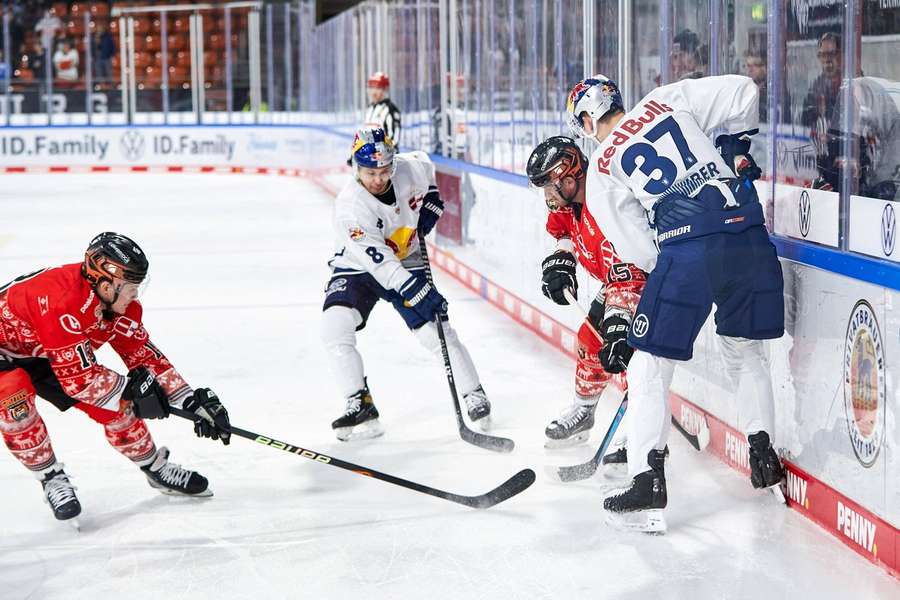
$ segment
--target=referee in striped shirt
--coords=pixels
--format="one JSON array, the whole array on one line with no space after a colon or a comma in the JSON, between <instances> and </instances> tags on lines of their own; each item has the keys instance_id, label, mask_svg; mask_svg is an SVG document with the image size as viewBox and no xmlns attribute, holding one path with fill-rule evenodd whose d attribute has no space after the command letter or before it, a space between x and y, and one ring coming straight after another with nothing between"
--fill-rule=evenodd
<instances>
[{"instance_id":1,"label":"referee in striped shirt","mask_svg":"<svg viewBox=\"0 0 900 600\"><path fill-rule=\"evenodd\" d=\"M384 73L379 71L372 74L367 80L367 90L370 103L366 109L364 127L380 127L394 143L395 147L400 147L401 121L400 112L396 105L392 103L388 97L389 77Z\"/></svg>"}]
</instances>

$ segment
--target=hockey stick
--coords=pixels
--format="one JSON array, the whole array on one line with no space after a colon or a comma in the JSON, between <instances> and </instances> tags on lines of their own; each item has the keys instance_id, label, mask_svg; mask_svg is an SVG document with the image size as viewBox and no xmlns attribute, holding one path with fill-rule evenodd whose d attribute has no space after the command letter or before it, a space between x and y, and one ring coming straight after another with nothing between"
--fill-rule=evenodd
<instances>
[{"instance_id":1,"label":"hockey stick","mask_svg":"<svg viewBox=\"0 0 900 600\"><path fill-rule=\"evenodd\" d=\"M704 419L704 426L696 435L689 433L672 414L671 422L675 429L684 436L687 441L698 451L703 451L709 443L709 432ZM570 305L578 311L586 320L588 327L595 336L602 342L602 336L594 327L588 318L588 314L580 304L576 300L570 290L567 287L563 292Z\"/></svg>"},{"instance_id":2,"label":"hockey stick","mask_svg":"<svg viewBox=\"0 0 900 600\"><path fill-rule=\"evenodd\" d=\"M439 337L444 366L454 406L460 436L465 441L476 446L493 451L508 453L512 451L515 445L514 441L508 438L488 435L474 431L467 426L463 418L459 399L451 364L442 322L440 316L435 320ZM418 236L425 273L428 282L433 285L432 273L423 234L419 231Z\"/></svg>"},{"instance_id":3,"label":"hockey stick","mask_svg":"<svg viewBox=\"0 0 900 600\"><path fill-rule=\"evenodd\" d=\"M623 418L627 408L628 400L628 394L626 392L614 417L606 433L600 446L593 457L589 460L577 465L556 467L555 471L551 471L559 481L566 482L580 481L589 478L595 474L612 440L617 429Z\"/></svg>"},{"instance_id":4,"label":"hockey stick","mask_svg":"<svg viewBox=\"0 0 900 600\"><path fill-rule=\"evenodd\" d=\"M485 509L500 503L520 493L532 485L535 480L535 473L530 469L521 470L499 486L488 492L477 496L465 496L444 491L397 477L332 457L236 427L232 425L230 429L231 434L280 450L306 458L322 464L333 466L435 497L478 509ZM195 417L194 413L175 407L170 407L171 414L193 421Z\"/></svg>"}]
</instances>

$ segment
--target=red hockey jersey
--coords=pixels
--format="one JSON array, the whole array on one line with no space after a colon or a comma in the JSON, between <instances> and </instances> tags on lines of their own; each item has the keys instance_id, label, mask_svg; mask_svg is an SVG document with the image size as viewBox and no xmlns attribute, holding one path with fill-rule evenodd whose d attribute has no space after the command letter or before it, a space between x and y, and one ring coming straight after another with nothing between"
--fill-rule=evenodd
<instances>
[{"instance_id":1,"label":"red hockey jersey","mask_svg":"<svg viewBox=\"0 0 900 600\"><path fill-rule=\"evenodd\" d=\"M646 280L646 274L636 267L621 260L616 253L611 242L607 239L586 207L582 205L579 219L573 209L569 207L549 213L546 226L547 232L557 240L559 249L573 252L583 267L596 279L602 282L604 286L603 292L607 308L621 308L633 314Z\"/></svg>"},{"instance_id":2,"label":"red hockey jersey","mask_svg":"<svg viewBox=\"0 0 900 600\"><path fill-rule=\"evenodd\" d=\"M127 378L97 363L93 351L108 342L129 369L144 365L153 373L168 395L171 403L179 405L192 391L168 360L152 343L141 321L142 308L138 301L131 302L125 315L118 315L111 321L103 319L100 302L88 281L81 276L81 262L46 269L20 277L0 289L0 354L14 358L46 357L66 394L73 399L118 412L120 399Z\"/></svg>"}]
</instances>

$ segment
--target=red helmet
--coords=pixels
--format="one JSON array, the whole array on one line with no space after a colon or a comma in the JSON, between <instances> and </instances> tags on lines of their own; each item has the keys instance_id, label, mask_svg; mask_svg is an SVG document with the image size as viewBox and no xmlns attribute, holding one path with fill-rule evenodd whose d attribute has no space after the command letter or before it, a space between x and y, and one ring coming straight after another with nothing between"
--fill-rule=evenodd
<instances>
[{"instance_id":1,"label":"red helmet","mask_svg":"<svg viewBox=\"0 0 900 600\"><path fill-rule=\"evenodd\" d=\"M377 88L386 89L390 86L390 81L388 75L380 71L378 71L371 74L367 81L367 86L371 88Z\"/></svg>"}]
</instances>

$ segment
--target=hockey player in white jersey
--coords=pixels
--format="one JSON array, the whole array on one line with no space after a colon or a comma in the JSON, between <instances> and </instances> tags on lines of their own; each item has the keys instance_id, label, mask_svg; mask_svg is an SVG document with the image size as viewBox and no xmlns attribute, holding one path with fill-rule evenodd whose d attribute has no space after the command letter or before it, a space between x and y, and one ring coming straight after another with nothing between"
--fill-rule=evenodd
<instances>
[{"instance_id":1,"label":"hockey player in white jersey","mask_svg":"<svg viewBox=\"0 0 900 600\"><path fill-rule=\"evenodd\" d=\"M694 342L713 305L724 362L746 419L741 425L748 436L751 483L758 488L775 486L783 479L783 469L770 441L774 418L772 383L762 340L781 337L784 319L782 271L764 225L763 212L752 183L761 173L749 154L750 138L758 129L758 91L750 78L732 75L683 81L655 89L626 113L616 84L599 74L578 83L568 97L567 107L573 131L600 144L592 154L587 181L587 206L621 258L650 273L629 331L628 342L635 350L628 367L629 402L627 436L630 486L604 498L607 519L633 529L661 532L666 528L662 510L668 504L663 451L668 437L670 414L667 396L676 362L691 359Z\"/></svg>"},{"instance_id":2,"label":"hockey player in white jersey","mask_svg":"<svg viewBox=\"0 0 900 600\"><path fill-rule=\"evenodd\" d=\"M337 436L342 441L375 437L383 433L365 375L362 358L356 347L356 332L363 329L372 310L379 299L390 302L422 345L435 356L442 357L435 318L441 317L456 384L465 401L469 418L483 430L489 426L491 408L469 353L447 321L446 300L426 279L417 233L428 234L444 210L436 185L434 166L425 152L396 153L392 141L381 128L363 128L356 133L352 154L355 178L336 197L333 223L336 235L336 253L329 263L333 272L325 292L322 336L346 405L345 413L331 424Z\"/></svg>"}]
</instances>

